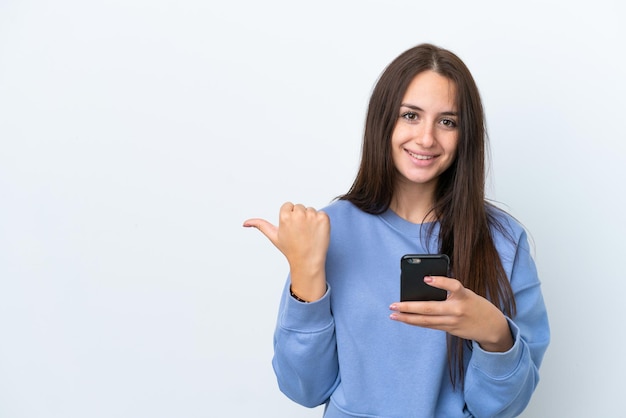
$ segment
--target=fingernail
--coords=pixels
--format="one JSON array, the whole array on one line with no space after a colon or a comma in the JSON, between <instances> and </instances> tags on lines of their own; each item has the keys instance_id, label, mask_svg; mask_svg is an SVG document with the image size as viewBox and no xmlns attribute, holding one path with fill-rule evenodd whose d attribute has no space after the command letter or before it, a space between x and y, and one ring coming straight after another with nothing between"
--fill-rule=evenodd
<instances>
[{"instance_id":1,"label":"fingernail","mask_svg":"<svg viewBox=\"0 0 626 418\"><path fill-rule=\"evenodd\" d=\"M390 314L389 318L393 320L397 320L398 319L398 315L397 313L394 313Z\"/></svg>"},{"instance_id":2,"label":"fingernail","mask_svg":"<svg viewBox=\"0 0 626 418\"><path fill-rule=\"evenodd\" d=\"M429 283L433 282L433 278L430 276L425 276L424 278L424 282Z\"/></svg>"},{"instance_id":3,"label":"fingernail","mask_svg":"<svg viewBox=\"0 0 626 418\"><path fill-rule=\"evenodd\" d=\"M398 308L396 304L394 303L395 304L391 304L389 308L390 310L394 310L394 311L398 310Z\"/></svg>"}]
</instances>

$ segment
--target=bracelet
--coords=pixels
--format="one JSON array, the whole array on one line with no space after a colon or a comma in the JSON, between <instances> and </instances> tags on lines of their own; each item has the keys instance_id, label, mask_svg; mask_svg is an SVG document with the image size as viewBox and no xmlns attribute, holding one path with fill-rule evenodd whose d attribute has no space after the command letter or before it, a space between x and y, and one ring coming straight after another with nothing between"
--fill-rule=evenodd
<instances>
[{"instance_id":1,"label":"bracelet","mask_svg":"<svg viewBox=\"0 0 626 418\"><path fill-rule=\"evenodd\" d=\"M291 289L291 286L290 289L290 295L295 299L300 302L305 303L310 303L310 302L303 299L296 295Z\"/></svg>"}]
</instances>

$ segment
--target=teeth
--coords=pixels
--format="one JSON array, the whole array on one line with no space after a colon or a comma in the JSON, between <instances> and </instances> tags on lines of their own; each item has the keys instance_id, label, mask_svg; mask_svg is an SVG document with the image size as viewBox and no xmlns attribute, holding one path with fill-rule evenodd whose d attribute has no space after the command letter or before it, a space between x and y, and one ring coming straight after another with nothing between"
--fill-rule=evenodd
<instances>
[{"instance_id":1,"label":"teeth","mask_svg":"<svg viewBox=\"0 0 626 418\"><path fill-rule=\"evenodd\" d=\"M409 151L407 151L411 156L419 160L428 160L433 158L432 156L428 156L415 154Z\"/></svg>"}]
</instances>

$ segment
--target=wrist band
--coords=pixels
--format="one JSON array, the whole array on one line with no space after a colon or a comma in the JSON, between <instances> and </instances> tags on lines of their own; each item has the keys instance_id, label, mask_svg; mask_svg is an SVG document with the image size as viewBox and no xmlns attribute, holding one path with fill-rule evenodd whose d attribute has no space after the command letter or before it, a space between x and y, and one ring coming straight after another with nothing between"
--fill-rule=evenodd
<instances>
[{"instance_id":1,"label":"wrist band","mask_svg":"<svg viewBox=\"0 0 626 418\"><path fill-rule=\"evenodd\" d=\"M290 295L295 299L300 302L305 303L310 303L310 302L303 299L297 296L291 289L291 286L290 289Z\"/></svg>"}]
</instances>

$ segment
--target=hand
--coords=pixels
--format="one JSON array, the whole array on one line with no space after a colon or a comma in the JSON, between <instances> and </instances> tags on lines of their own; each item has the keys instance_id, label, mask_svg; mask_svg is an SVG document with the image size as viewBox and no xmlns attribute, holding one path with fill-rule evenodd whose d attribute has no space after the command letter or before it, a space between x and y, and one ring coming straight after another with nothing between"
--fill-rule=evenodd
<instances>
[{"instance_id":1,"label":"hand","mask_svg":"<svg viewBox=\"0 0 626 418\"><path fill-rule=\"evenodd\" d=\"M430 276L425 278L425 282L429 285L449 291L446 301L409 302L396 302L389 307L394 312L390 315L391 319L412 325L441 330L464 339L476 341L485 351L500 352L508 351L513 345L513 339L505 316L498 308L489 301L466 288L457 280L441 276Z\"/></svg>"},{"instance_id":2,"label":"hand","mask_svg":"<svg viewBox=\"0 0 626 418\"><path fill-rule=\"evenodd\" d=\"M325 270L325 262L330 239L330 221L326 213L298 204L287 202L281 206L279 214L279 223L278 227L263 219L253 218L245 221L243 227L255 227L267 237L286 257L290 267L292 291L304 300L313 301L322 297L326 293Z\"/></svg>"}]
</instances>

